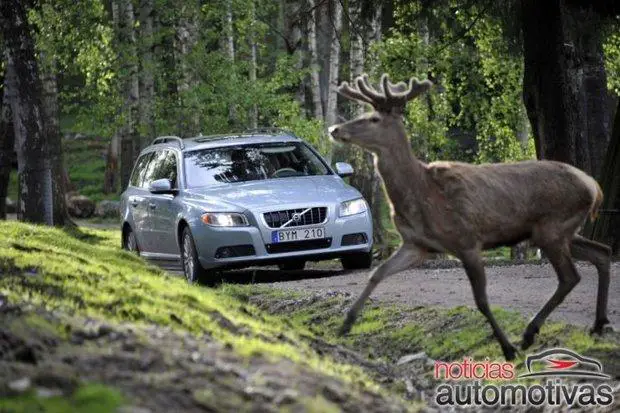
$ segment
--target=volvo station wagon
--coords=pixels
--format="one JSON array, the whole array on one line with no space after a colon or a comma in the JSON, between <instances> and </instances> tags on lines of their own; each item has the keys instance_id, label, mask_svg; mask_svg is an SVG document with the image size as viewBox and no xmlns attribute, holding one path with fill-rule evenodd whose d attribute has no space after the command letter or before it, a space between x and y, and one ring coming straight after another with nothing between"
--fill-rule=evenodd
<instances>
[{"instance_id":1,"label":"volvo station wagon","mask_svg":"<svg viewBox=\"0 0 620 413\"><path fill-rule=\"evenodd\" d=\"M354 172L347 163L336 163L334 169L308 144L290 132L267 130L235 134L189 138L163 137L155 139L138 157L127 188L121 197L122 233L122 247L167 267L181 266L188 281L207 280L218 270L260 265L278 265L281 270L302 270L307 262L339 258L345 269L369 268L372 260L372 220L368 204L357 190L342 179Z\"/></svg>"}]
</instances>

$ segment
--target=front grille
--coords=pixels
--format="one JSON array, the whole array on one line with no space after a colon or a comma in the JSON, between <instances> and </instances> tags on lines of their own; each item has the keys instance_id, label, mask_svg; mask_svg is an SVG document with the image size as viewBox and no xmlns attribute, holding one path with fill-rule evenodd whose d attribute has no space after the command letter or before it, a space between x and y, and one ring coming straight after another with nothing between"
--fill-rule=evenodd
<instances>
[{"instance_id":1,"label":"front grille","mask_svg":"<svg viewBox=\"0 0 620 413\"><path fill-rule=\"evenodd\" d=\"M327 217L327 207L315 207L308 210L308 208L302 208L267 212L263 214L267 226L271 228L279 228L287 222L291 221L286 227L296 227L324 223ZM300 216L298 221L292 220L295 213L296 214L300 214L306 210L308 211Z\"/></svg>"},{"instance_id":2,"label":"front grille","mask_svg":"<svg viewBox=\"0 0 620 413\"><path fill-rule=\"evenodd\" d=\"M299 241L279 243L267 244L265 245L267 252L271 254L310 250L326 248L330 248L332 241L332 237L326 238L313 240Z\"/></svg>"}]
</instances>

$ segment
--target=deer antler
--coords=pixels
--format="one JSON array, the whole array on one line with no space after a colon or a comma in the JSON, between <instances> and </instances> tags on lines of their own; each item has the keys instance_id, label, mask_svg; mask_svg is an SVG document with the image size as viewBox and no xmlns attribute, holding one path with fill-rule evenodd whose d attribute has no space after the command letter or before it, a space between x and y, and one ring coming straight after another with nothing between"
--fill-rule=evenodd
<instances>
[{"instance_id":1,"label":"deer antler","mask_svg":"<svg viewBox=\"0 0 620 413\"><path fill-rule=\"evenodd\" d=\"M404 82L400 82L396 84L391 83L387 74L381 75L380 90L375 89L369 82L368 75L364 74L357 77L354 81L356 88L351 87L347 82L343 82L338 89L338 93L347 98L372 105L374 109L378 111L389 112L395 111L402 113L407 102L427 91L432 86L432 82L428 80L420 81L416 78L411 78L408 84Z\"/></svg>"}]
</instances>

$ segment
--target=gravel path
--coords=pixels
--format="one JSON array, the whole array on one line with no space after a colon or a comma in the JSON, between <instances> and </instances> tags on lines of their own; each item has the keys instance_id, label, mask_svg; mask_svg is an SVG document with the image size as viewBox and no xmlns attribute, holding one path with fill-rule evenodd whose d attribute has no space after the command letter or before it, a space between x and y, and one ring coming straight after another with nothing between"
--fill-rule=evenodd
<instances>
[{"instance_id":1,"label":"gravel path","mask_svg":"<svg viewBox=\"0 0 620 413\"><path fill-rule=\"evenodd\" d=\"M395 275L383 281L375 290L372 297L388 303L398 303L410 306L425 305L433 305L452 307L461 305L474 306L471 290L466 276L462 268L454 268L409 270ZM551 295L557 284L557 278L550 264L524 264L507 266L487 266L488 292L490 304L517 311L528 317L532 317ZM310 271L300 272L290 280L271 282L277 277L278 271L258 270L254 275L254 281L265 282L274 287L307 291L317 291L334 290L348 292L354 295L359 294L366 284L367 272L347 272L335 270ZM577 268L582 277L581 281L558 308L551 314L550 319L579 325L590 326L594 320L597 282L598 278L595 268L585 263L577 263ZM620 327L620 263L612 263L609 299L609 316L612 326Z\"/></svg>"}]
</instances>

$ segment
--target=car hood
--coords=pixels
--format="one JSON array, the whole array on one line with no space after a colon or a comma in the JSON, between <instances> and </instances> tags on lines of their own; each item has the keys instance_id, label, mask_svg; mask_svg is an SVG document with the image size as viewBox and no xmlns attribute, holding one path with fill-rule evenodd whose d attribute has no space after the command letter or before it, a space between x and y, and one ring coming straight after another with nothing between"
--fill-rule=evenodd
<instances>
[{"instance_id":1,"label":"car hood","mask_svg":"<svg viewBox=\"0 0 620 413\"><path fill-rule=\"evenodd\" d=\"M186 195L199 201L206 201L210 203L221 203L222 201L230 206L235 206L246 209L262 209L283 205L327 203L340 202L356 198L361 196L357 190L347 184L337 175L327 175L325 176L297 177L283 178L223 185L215 187L204 187L188 190Z\"/></svg>"}]
</instances>

